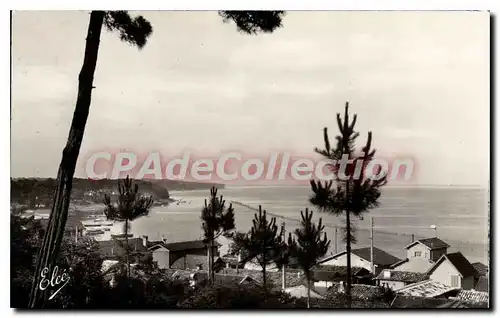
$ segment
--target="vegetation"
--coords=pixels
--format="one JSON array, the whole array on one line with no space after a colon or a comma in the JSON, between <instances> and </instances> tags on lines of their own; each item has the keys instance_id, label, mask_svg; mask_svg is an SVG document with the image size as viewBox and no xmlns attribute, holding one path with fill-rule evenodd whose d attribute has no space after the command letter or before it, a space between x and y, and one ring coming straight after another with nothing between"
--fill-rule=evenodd
<instances>
[{"instance_id":1,"label":"vegetation","mask_svg":"<svg viewBox=\"0 0 500 318\"><path fill-rule=\"evenodd\" d=\"M259 205L259 213L254 215L253 225L249 232L245 235L239 234L237 238L239 240L235 243L240 247L233 247L234 249L243 250L246 256L245 260L255 260L262 267L262 272L263 284L265 288L267 287L266 274L266 270L267 266L277 261L281 256L285 246L283 243L283 238L278 232L278 228L276 224L276 218L274 217L269 220L267 218L266 211Z\"/></svg>"},{"instance_id":2,"label":"vegetation","mask_svg":"<svg viewBox=\"0 0 500 318\"><path fill-rule=\"evenodd\" d=\"M210 191L209 203L205 199L205 204L201 212L202 226L204 233L204 238L208 246L208 263L209 279L213 282L215 273L214 268L214 244L216 239L222 235L228 236L235 227L234 210L231 203L227 209L222 196L217 197L217 190L214 186Z\"/></svg>"},{"instance_id":3,"label":"vegetation","mask_svg":"<svg viewBox=\"0 0 500 318\"><path fill-rule=\"evenodd\" d=\"M130 248L128 242L128 235L130 227L130 222L138 218L149 214L149 211L153 203L153 198L150 196L144 196L139 194L138 190L139 188L137 184L134 185L131 179L127 176L122 185L119 182L119 195L117 204L113 204L109 195L105 195L104 200L105 208L104 213L108 219L117 221L124 222L125 245L127 272L127 277L130 277Z\"/></svg>"},{"instance_id":4,"label":"vegetation","mask_svg":"<svg viewBox=\"0 0 500 318\"><path fill-rule=\"evenodd\" d=\"M214 285L209 285L199 290L192 296L179 305L180 308L203 309L267 309L290 308L296 308L300 306L301 302L285 293L281 292L271 292L265 291L258 286L249 286L245 285L225 286L216 284Z\"/></svg>"},{"instance_id":5,"label":"vegetation","mask_svg":"<svg viewBox=\"0 0 500 318\"><path fill-rule=\"evenodd\" d=\"M197 290L191 289L187 283L181 280L169 279L151 258L149 254L143 258L128 276L126 266L116 266L114 270L102 271L103 260L99 253L96 242L90 239L82 238L78 242L64 238L58 265L60 269L70 269L70 280L53 300L47 303L46 308L84 309L160 309L183 308L286 308L298 306L299 301L280 292L269 293L267 299L259 286L234 286L208 285ZM36 259L34 253L40 246L43 230L39 221L32 218L21 218L18 211L12 211L11 219L11 308L28 308L29 294Z\"/></svg>"},{"instance_id":6,"label":"vegetation","mask_svg":"<svg viewBox=\"0 0 500 318\"><path fill-rule=\"evenodd\" d=\"M355 243L354 229L352 225L351 216L360 217L371 209L378 206L378 200L381 194L380 190L386 183L386 178L375 179L366 176L366 168L374 156L375 150L371 150L372 138L372 132L368 133L366 145L362 148L361 155L356 155L354 145L359 133L355 132L354 128L357 118L356 114L351 122L349 121L348 104L346 102L344 120L337 113L337 122L340 133L336 138L337 143L335 148L331 148L327 128L324 128L324 137L325 149L316 148L315 151L331 161L330 167L337 180L334 186L333 181L310 181L313 193L309 202L321 210L339 216L345 216L345 233L344 240L346 244L347 260L347 286L346 291L348 307L351 302L351 243ZM348 159L353 161L347 165L347 171L341 171L337 163L343 159ZM340 171L345 175L340 175Z\"/></svg>"},{"instance_id":7,"label":"vegetation","mask_svg":"<svg viewBox=\"0 0 500 318\"><path fill-rule=\"evenodd\" d=\"M35 260L33 256L37 253L39 246L38 242L43 238L44 232L40 223L32 217L30 218L21 218L22 210L15 209L11 212L10 229L10 270L11 288L10 293L11 307L20 308L25 308L28 304L31 284L35 267Z\"/></svg>"},{"instance_id":8,"label":"vegetation","mask_svg":"<svg viewBox=\"0 0 500 318\"><path fill-rule=\"evenodd\" d=\"M62 252L57 264L60 269L71 269L69 282L51 303L51 308L83 308L95 306L101 301L104 281L101 274L102 260L97 251L97 246L92 241L84 240L77 243L68 239L63 239ZM27 218L20 217L20 211L14 210L11 215L11 307L18 308L27 308L29 303L29 294L33 277L36 259L36 251L39 249L44 232L42 225L39 220L35 220L33 217Z\"/></svg>"},{"instance_id":9,"label":"vegetation","mask_svg":"<svg viewBox=\"0 0 500 318\"><path fill-rule=\"evenodd\" d=\"M300 267L306 276L308 285L307 303L307 307L310 308L310 297L312 273L312 268L317 265L317 261L327 253L330 242L327 238L327 234L323 232L324 226L321 217L317 226L312 220L313 212L309 212L306 207L305 213L301 210L301 215L302 219L301 223L301 227L295 230L295 235L296 239L291 241L290 245L291 255L296 258Z\"/></svg>"},{"instance_id":10,"label":"vegetation","mask_svg":"<svg viewBox=\"0 0 500 318\"><path fill-rule=\"evenodd\" d=\"M24 205L29 209L33 209L42 204L48 207L52 204L53 195L56 187L56 180L52 178L13 178L11 181L11 201ZM167 201L170 199L169 190L193 190L210 189L213 185L209 184L176 180L153 180L137 179L133 181L140 186L141 191L148 192L157 201ZM101 203L102 197L97 194L104 193L110 193L115 190L117 181L116 179L108 179L92 180L88 179L74 178L72 188L72 194L71 198L72 202L81 200L91 203ZM218 184L214 186L219 189L224 188L223 184Z\"/></svg>"}]
</instances>

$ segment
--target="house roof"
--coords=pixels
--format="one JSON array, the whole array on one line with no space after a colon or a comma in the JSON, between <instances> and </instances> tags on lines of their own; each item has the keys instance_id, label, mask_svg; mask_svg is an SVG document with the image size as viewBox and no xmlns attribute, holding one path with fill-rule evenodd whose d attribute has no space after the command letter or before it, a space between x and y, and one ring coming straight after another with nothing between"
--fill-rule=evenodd
<instances>
[{"instance_id":1,"label":"house roof","mask_svg":"<svg viewBox=\"0 0 500 318\"><path fill-rule=\"evenodd\" d=\"M164 273L165 272L167 277L171 279L188 280L189 280L192 274L194 274L194 271L185 270L169 269L164 269Z\"/></svg>"},{"instance_id":2,"label":"house roof","mask_svg":"<svg viewBox=\"0 0 500 318\"><path fill-rule=\"evenodd\" d=\"M186 241L180 242L166 243L164 244L167 249L172 252L179 251L195 249L205 249L207 244L202 241L204 240L196 240L194 241ZM222 246L216 242L215 241L214 245L218 247Z\"/></svg>"},{"instance_id":3,"label":"house roof","mask_svg":"<svg viewBox=\"0 0 500 318\"><path fill-rule=\"evenodd\" d=\"M451 287L435 281L430 280L423 281L411 284L404 287L395 291L396 293L404 296L419 297L435 298L450 292L459 290L459 288Z\"/></svg>"},{"instance_id":4,"label":"house roof","mask_svg":"<svg viewBox=\"0 0 500 318\"><path fill-rule=\"evenodd\" d=\"M346 279L347 271L347 266L323 265L318 265L313 269L312 273L312 277L314 281L340 281ZM360 267L351 267L351 276L361 276L370 275L370 273L367 269Z\"/></svg>"},{"instance_id":5,"label":"house roof","mask_svg":"<svg viewBox=\"0 0 500 318\"><path fill-rule=\"evenodd\" d=\"M155 249L159 247L163 247L167 249L171 252L175 252L188 250L201 249L206 249L206 243L202 240L196 240L192 241L188 241L174 242L168 243L161 241L148 241L148 249ZM218 242L214 242L214 246L219 247L222 245Z\"/></svg>"},{"instance_id":6,"label":"house roof","mask_svg":"<svg viewBox=\"0 0 500 318\"><path fill-rule=\"evenodd\" d=\"M489 294L486 292L477 291L473 290L461 290L457 295L457 299L462 301L474 303L488 303L489 301Z\"/></svg>"},{"instance_id":7,"label":"house roof","mask_svg":"<svg viewBox=\"0 0 500 318\"><path fill-rule=\"evenodd\" d=\"M404 248L407 249L416 244L420 243L426 246L432 250L434 249L447 248L451 246L437 237L433 237L431 238L427 238L418 240L411 243Z\"/></svg>"},{"instance_id":8,"label":"house roof","mask_svg":"<svg viewBox=\"0 0 500 318\"><path fill-rule=\"evenodd\" d=\"M396 297L392 300L391 305L390 303L391 308L407 309L412 308L438 308L443 305L450 301L445 298L434 298L416 297L410 296L396 295Z\"/></svg>"},{"instance_id":9,"label":"house roof","mask_svg":"<svg viewBox=\"0 0 500 318\"><path fill-rule=\"evenodd\" d=\"M429 275L445 260L447 260L455 267L462 277L476 276L476 271L470 262L460 252L451 253L447 254L441 256L435 264L428 270L427 274Z\"/></svg>"},{"instance_id":10,"label":"house roof","mask_svg":"<svg viewBox=\"0 0 500 318\"><path fill-rule=\"evenodd\" d=\"M405 259L404 259L389 266L389 268L395 268L403 264L408 262L410 260L407 258Z\"/></svg>"},{"instance_id":11,"label":"house roof","mask_svg":"<svg viewBox=\"0 0 500 318\"><path fill-rule=\"evenodd\" d=\"M396 281L410 283L414 283L428 279L425 273L410 272L406 271L382 270L376 278L377 280ZM390 277L385 277L385 272L387 271L391 272L390 273Z\"/></svg>"},{"instance_id":12,"label":"house roof","mask_svg":"<svg viewBox=\"0 0 500 318\"><path fill-rule=\"evenodd\" d=\"M239 275L215 273L214 277L215 279L215 283L223 285L238 285L250 283L255 283L260 284L255 279L248 275L243 274ZM198 271L194 273L195 280L199 283L208 280L208 272L204 271Z\"/></svg>"},{"instance_id":13,"label":"house roof","mask_svg":"<svg viewBox=\"0 0 500 318\"><path fill-rule=\"evenodd\" d=\"M362 299L370 299L379 296L383 293L382 289L380 286L376 286L360 284L353 284L351 290L351 294L353 298Z\"/></svg>"},{"instance_id":14,"label":"house roof","mask_svg":"<svg viewBox=\"0 0 500 318\"><path fill-rule=\"evenodd\" d=\"M471 308L468 306L462 302L458 300L453 300L437 307L438 308Z\"/></svg>"},{"instance_id":15,"label":"house roof","mask_svg":"<svg viewBox=\"0 0 500 318\"><path fill-rule=\"evenodd\" d=\"M124 239L111 239L113 240L101 241L97 241L102 256L105 258L113 258L120 257L125 255L125 248L126 244ZM131 251L132 252L147 252L147 248L143 244L142 238L132 238L127 240Z\"/></svg>"},{"instance_id":16,"label":"house roof","mask_svg":"<svg viewBox=\"0 0 500 318\"><path fill-rule=\"evenodd\" d=\"M374 260L374 264L380 266L389 266L402 260L376 247L373 247ZM352 248L351 253L367 261L371 261L371 247L363 247L365 248L353 249ZM343 252L330 256L324 259L319 262L320 264L335 258L342 255L346 253L344 250Z\"/></svg>"},{"instance_id":17,"label":"house roof","mask_svg":"<svg viewBox=\"0 0 500 318\"><path fill-rule=\"evenodd\" d=\"M119 262L120 261L114 260L103 260L101 270L104 274L105 273L111 268Z\"/></svg>"},{"instance_id":18,"label":"house roof","mask_svg":"<svg viewBox=\"0 0 500 318\"><path fill-rule=\"evenodd\" d=\"M336 309L343 308L347 308L347 302L343 299L334 299L328 298L324 299L318 298L311 298L311 308L331 309L338 308ZM366 300L354 300L353 298L350 309L372 309L379 308L377 309L383 308L387 309L391 307L386 303L382 301L371 301L367 302Z\"/></svg>"},{"instance_id":19,"label":"house roof","mask_svg":"<svg viewBox=\"0 0 500 318\"><path fill-rule=\"evenodd\" d=\"M258 270L238 269L238 270L231 268L226 268L220 271L227 274L225 275L239 275L248 276L254 279L257 283L262 283L262 271ZM306 283L305 275L299 272L291 269L287 269L286 274L286 286L291 287ZM281 288L282 284L282 272L281 271L277 272L266 272L267 282L272 284L273 286Z\"/></svg>"},{"instance_id":20,"label":"house roof","mask_svg":"<svg viewBox=\"0 0 500 318\"><path fill-rule=\"evenodd\" d=\"M488 277L484 276L480 276L474 288L476 291L489 292L489 282Z\"/></svg>"},{"instance_id":21,"label":"house roof","mask_svg":"<svg viewBox=\"0 0 500 318\"><path fill-rule=\"evenodd\" d=\"M170 268L177 269L195 269L199 266L205 267L207 263L207 256L201 255L185 255L185 256L178 259L173 263L170 266Z\"/></svg>"},{"instance_id":22,"label":"house roof","mask_svg":"<svg viewBox=\"0 0 500 318\"><path fill-rule=\"evenodd\" d=\"M379 286L370 285L362 284L351 284L351 293L352 299L363 300L371 300L382 295L385 291L383 287ZM339 293L345 293L345 285L340 283L335 283L332 287L331 286L326 294L327 298L335 299Z\"/></svg>"},{"instance_id":23,"label":"house roof","mask_svg":"<svg viewBox=\"0 0 500 318\"><path fill-rule=\"evenodd\" d=\"M123 239L127 237L132 238L133 236L133 234L130 234L130 233L126 235L125 233L120 233L122 234L111 234L111 237L114 238L119 239Z\"/></svg>"},{"instance_id":24,"label":"house roof","mask_svg":"<svg viewBox=\"0 0 500 318\"><path fill-rule=\"evenodd\" d=\"M488 266L480 262L476 262L471 264L477 272L478 276L482 276L487 275L488 271Z\"/></svg>"}]
</instances>

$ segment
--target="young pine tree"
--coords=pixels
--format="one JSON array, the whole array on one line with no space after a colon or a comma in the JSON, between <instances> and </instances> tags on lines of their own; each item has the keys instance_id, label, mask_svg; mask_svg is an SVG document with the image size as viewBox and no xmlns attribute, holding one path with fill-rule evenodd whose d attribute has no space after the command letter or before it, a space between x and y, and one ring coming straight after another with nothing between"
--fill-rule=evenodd
<instances>
[{"instance_id":1,"label":"young pine tree","mask_svg":"<svg viewBox=\"0 0 500 318\"><path fill-rule=\"evenodd\" d=\"M276 224L276 218L274 217L268 220L265 209L263 211L261 206L259 206L259 213L254 215L253 225L249 232L245 236L244 238L240 238L240 243L247 256L246 259L255 259L262 269L263 285L267 289L266 268L267 266L279 259L282 254L283 244L283 239Z\"/></svg>"},{"instance_id":2,"label":"young pine tree","mask_svg":"<svg viewBox=\"0 0 500 318\"><path fill-rule=\"evenodd\" d=\"M351 294L351 243L355 243L351 216L360 217L371 209L378 206L378 200L381 194L381 187L386 184L386 178L380 169L374 169L373 174L367 176L367 168L374 157L376 151L371 149L372 133L368 133L367 141L360 154L355 154L355 141L359 134L353 130L358 116L354 115L352 122L349 121L348 104L346 102L344 120L337 113L337 122L340 133L336 138L336 148L331 148L327 128L324 128L324 137L325 149L315 148L315 151L331 161L330 167L335 177L335 184L331 181L310 181L313 193L310 199L310 203L317 207L321 211L335 215L345 217L345 235L344 240L346 244L347 262L346 293L349 309L352 301Z\"/></svg>"},{"instance_id":3,"label":"young pine tree","mask_svg":"<svg viewBox=\"0 0 500 318\"><path fill-rule=\"evenodd\" d=\"M208 246L208 264L209 278L213 283L215 273L213 268L214 260L214 246L216 239L222 235L229 235L231 231L235 228L234 215L234 210L231 203L227 209L222 196L217 197L217 189L213 186L210 191L209 203L205 199L205 205L203 208L201 213L202 225L205 241Z\"/></svg>"},{"instance_id":4,"label":"young pine tree","mask_svg":"<svg viewBox=\"0 0 500 318\"><path fill-rule=\"evenodd\" d=\"M105 214L108 219L117 221L124 222L125 246L125 254L127 273L128 278L130 275L130 248L128 242L128 234L130 227L130 222L140 217L148 215L154 199L150 196L146 196L139 194L139 188L137 184L133 184L132 180L127 176L121 184L119 181L119 192L118 201L116 204L112 204L110 195L106 194L103 201L105 205Z\"/></svg>"},{"instance_id":5,"label":"young pine tree","mask_svg":"<svg viewBox=\"0 0 500 318\"><path fill-rule=\"evenodd\" d=\"M312 273L312 269L317 263L317 261L327 253L330 242L327 238L327 234L323 232L324 226L321 217L317 225L312 221L313 211L309 212L306 207L305 212L301 211L301 227L295 230L295 238L290 245L291 255L297 260L298 264L305 274L308 283L307 306L310 309L310 296Z\"/></svg>"}]
</instances>

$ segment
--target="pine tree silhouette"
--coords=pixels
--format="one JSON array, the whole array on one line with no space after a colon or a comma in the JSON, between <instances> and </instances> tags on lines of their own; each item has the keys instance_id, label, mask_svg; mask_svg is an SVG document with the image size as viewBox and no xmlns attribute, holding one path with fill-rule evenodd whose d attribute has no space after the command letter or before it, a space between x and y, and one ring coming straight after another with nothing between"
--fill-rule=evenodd
<instances>
[{"instance_id":1,"label":"pine tree silhouette","mask_svg":"<svg viewBox=\"0 0 500 318\"><path fill-rule=\"evenodd\" d=\"M244 237L240 239L240 243L245 251L248 259L255 259L262 269L263 286L267 289L266 267L282 257L283 239L278 230L275 216L269 221L266 214L266 210L262 210L262 206L259 206L259 212L254 214L253 224L251 229Z\"/></svg>"},{"instance_id":2,"label":"pine tree silhouette","mask_svg":"<svg viewBox=\"0 0 500 318\"><path fill-rule=\"evenodd\" d=\"M125 235L125 251L126 261L127 277L130 277L130 250L128 238L128 235L130 227L130 222L140 217L148 215L154 199L150 196L146 196L140 195L138 190L139 188L137 184L133 184L132 180L128 176L123 181L118 183L119 193L117 204L112 204L110 195L106 194L103 201L105 208L104 212L107 218L107 219L122 222L124 222L124 226L123 231Z\"/></svg>"},{"instance_id":3,"label":"pine tree silhouette","mask_svg":"<svg viewBox=\"0 0 500 318\"><path fill-rule=\"evenodd\" d=\"M301 223L301 227L295 230L295 239L290 238L291 243L290 244L291 256L295 258L306 276L308 285L307 302L307 307L310 308L310 295L312 275L312 268L317 265L317 261L327 253L330 242L327 238L327 234L323 232L325 227L322 223L321 217L317 225L312 221L313 211L310 212L306 207L305 212L301 210L301 215L302 219Z\"/></svg>"},{"instance_id":4,"label":"pine tree silhouette","mask_svg":"<svg viewBox=\"0 0 500 318\"><path fill-rule=\"evenodd\" d=\"M213 267L214 263L214 244L216 239L222 235L229 236L231 231L235 228L234 215L234 210L231 203L227 209L225 206L225 200L223 200L223 196L217 197L217 189L213 186L210 191L209 203L205 199L205 205L201 211L202 226L204 233L204 240L207 244L208 248L208 268L210 281L214 282L215 272Z\"/></svg>"},{"instance_id":5,"label":"pine tree silhouette","mask_svg":"<svg viewBox=\"0 0 500 318\"><path fill-rule=\"evenodd\" d=\"M372 138L372 132L368 133L366 145L362 148L361 155L355 155L355 142L359 134L353 130L358 116L354 115L352 122L349 121L348 102L345 106L344 120L337 113L337 123L340 133L336 138L336 147L331 149L327 128L325 128L323 133L325 149L315 148L315 151L331 161L330 169L337 178L335 185L332 180L323 182L311 180L311 186L313 193L310 198L310 203L317 207L320 211L330 213L337 216L345 216L345 233L344 240L346 244L347 263L346 292L349 309L352 301L351 292L351 243L355 243L354 228L351 223L351 216L360 217L365 213L378 206L381 187L387 183L386 176L375 178L381 171L379 168L373 176L366 176L366 168L375 155L375 150L371 150ZM337 163L343 157L353 161L347 167L345 173L338 168Z\"/></svg>"}]
</instances>

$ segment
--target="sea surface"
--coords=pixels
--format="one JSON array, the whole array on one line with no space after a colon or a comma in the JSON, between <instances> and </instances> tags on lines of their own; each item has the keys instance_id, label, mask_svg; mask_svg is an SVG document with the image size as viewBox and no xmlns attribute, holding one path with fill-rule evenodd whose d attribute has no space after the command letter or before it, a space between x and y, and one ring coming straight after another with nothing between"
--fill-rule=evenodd
<instances>
[{"instance_id":1,"label":"sea surface","mask_svg":"<svg viewBox=\"0 0 500 318\"><path fill-rule=\"evenodd\" d=\"M374 230L374 245L400 258L405 258L404 247L411 242L413 233L415 239L437 236L451 245L449 252L461 251L471 262L480 261L488 264L489 235L488 189L472 188L438 187L386 187L383 191L378 208L372 210L361 219L355 219L357 244L353 247L364 247L370 245L370 221L373 216ZM286 231L292 231L299 226L301 211L307 207L313 210L315 219L322 218L326 233L331 241L329 254L345 250L343 240L343 218L318 211L307 202L312 190L306 186L253 186L251 187L229 187L219 190L219 195L223 195L228 205L232 200L258 209L259 205L277 218L277 225L285 221ZM135 236L147 235L151 241L165 237L170 242L199 239L202 237L200 214L205 199L209 194L209 190L197 190L180 192L172 191L171 196L176 199L182 199L185 203L174 203L164 207L154 207L149 216L143 217L133 222L130 228ZM248 208L234 203L236 227L240 231L248 231L251 226L255 210ZM123 227L117 223L111 232L120 233ZM433 224L437 229L431 229Z\"/></svg>"}]
</instances>

